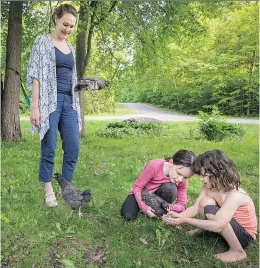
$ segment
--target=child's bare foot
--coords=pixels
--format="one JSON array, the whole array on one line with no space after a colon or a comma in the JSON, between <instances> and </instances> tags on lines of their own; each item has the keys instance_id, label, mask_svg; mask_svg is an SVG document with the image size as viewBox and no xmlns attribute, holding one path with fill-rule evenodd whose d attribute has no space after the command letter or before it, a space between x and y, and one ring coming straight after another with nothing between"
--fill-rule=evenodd
<instances>
[{"instance_id":1,"label":"child's bare foot","mask_svg":"<svg viewBox=\"0 0 260 268\"><path fill-rule=\"evenodd\" d=\"M220 260L226 263L229 263L240 262L247 258L245 251L241 251L229 250L229 251L221 253L215 254L214 256L215 258Z\"/></svg>"},{"instance_id":2,"label":"child's bare foot","mask_svg":"<svg viewBox=\"0 0 260 268\"><path fill-rule=\"evenodd\" d=\"M195 229L188 231L185 233L186 235L191 237L192 236L198 235L199 234L205 231L205 230L198 228L196 229Z\"/></svg>"}]
</instances>

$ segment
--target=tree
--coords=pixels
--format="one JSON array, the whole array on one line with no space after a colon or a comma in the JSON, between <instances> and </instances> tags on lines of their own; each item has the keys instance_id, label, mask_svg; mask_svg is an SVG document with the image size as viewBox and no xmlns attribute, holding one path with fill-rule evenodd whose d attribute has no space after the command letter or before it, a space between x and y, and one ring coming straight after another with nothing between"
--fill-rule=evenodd
<instances>
[{"instance_id":1,"label":"tree","mask_svg":"<svg viewBox=\"0 0 260 268\"><path fill-rule=\"evenodd\" d=\"M1 135L2 139L7 140L17 141L21 139L22 134L21 133L19 113L20 84L21 58L21 49L22 27L22 13L23 1L15 1L10 3L9 10L8 27L8 31L6 45L6 70L5 75L3 96L1 110Z\"/></svg>"},{"instance_id":2,"label":"tree","mask_svg":"<svg viewBox=\"0 0 260 268\"><path fill-rule=\"evenodd\" d=\"M95 28L99 25L101 21L105 20L106 15L102 14L103 15L101 18L95 19L97 17L96 12L97 14L98 5L104 4L106 3L100 3L97 1L93 1L89 2L82 1L80 2L79 21L79 32L76 38L76 55L77 69L78 79L84 76L87 70L89 63L91 54L92 44L92 40ZM80 91L80 104L81 114L82 128L80 136L85 136L85 125L84 116L85 112L84 105L84 91ZM117 2L115 1L111 3L111 7L108 11L108 13L112 12Z\"/></svg>"}]
</instances>

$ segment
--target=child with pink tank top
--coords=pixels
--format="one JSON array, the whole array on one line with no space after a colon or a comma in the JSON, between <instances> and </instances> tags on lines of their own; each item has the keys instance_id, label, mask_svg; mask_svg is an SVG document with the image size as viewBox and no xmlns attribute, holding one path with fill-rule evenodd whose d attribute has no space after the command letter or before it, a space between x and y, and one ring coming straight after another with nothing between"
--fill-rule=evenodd
<instances>
[{"instance_id":1,"label":"child with pink tank top","mask_svg":"<svg viewBox=\"0 0 260 268\"><path fill-rule=\"evenodd\" d=\"M197 234L204 230L219 233L226 241L230 247L228 251L214 255L215 258L227 263L232 263L244 260L247 256L244 249L251 241L256 239L257 229L257 221L254 203L244 190L240 186L240 178L235 165L229 157L223 152L219 150L211 150L197 157L193 164L192 168L194 173L200 175L200 180L204 183L199 196L194 205L186 209L184 212L178 213L170 211L167 215L163 216L163 221L168 225L190 224L199 228L191 231L186 234L191 235ZM200 219L193 218L198 214L200 215Z\"/></svg>"}]
</instances>

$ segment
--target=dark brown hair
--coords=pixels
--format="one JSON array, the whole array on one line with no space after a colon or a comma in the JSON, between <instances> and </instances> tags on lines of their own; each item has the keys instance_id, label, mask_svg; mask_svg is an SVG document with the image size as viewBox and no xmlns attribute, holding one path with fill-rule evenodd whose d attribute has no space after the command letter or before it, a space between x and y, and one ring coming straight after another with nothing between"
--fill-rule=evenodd
<instances>
[{"instance_id":1,"label":"dark brown hair","mask_svg":"<svg viewBox=\"0 0 260 268\"><path fill-rule=\"evenodd\" d=\"M177 165L181 165L185 167L191 167L193 163L196 158L196 156L192 151L184 150L179 150L171 157L167 157L166 156L165 161L169 162L172 158L174 164Z\"/></svg>"},{"instance_id":2,"label":"dark brown hair","mask_svg":"<svg viewBox=\"0 0 260 268\"><path fill-rule=\"evenodd\" d=\"M68 4L63 4L54 9L52 16L52 20L55 26L56 24L55 20L57 16L58 20L59 19L65 14L69 13L70 14L71 14L77 18L77 12L76 10L72 5Z\"/></svg>"},{"instance_id":3,"label":"dark brown hair","mask_svg":"<svg viewBox=\"0 0 260 268\"><path fill-rule=\"evenodd\" d=\"M211 184L211 191L221 191L228 192L234 189L238 189L240 185L240 177L237 171L237 167L233 162L223 151L215 149L215 150L208 151L198 156L196 160L194 161L192 169L194 173L200 175L204 176L205 174L209 174L209 181Z\"/></svg>"}]
</instances>

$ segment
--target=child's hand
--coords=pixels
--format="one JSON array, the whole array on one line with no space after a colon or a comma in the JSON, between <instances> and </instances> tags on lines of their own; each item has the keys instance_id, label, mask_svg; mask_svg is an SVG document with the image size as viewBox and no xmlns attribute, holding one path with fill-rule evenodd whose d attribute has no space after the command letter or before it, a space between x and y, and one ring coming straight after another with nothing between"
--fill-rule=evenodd
<instances>
[{"instance_id":1,"label":"child's hand","mask_svg":"<svg viewBox=\"0 0 260 268\"><path fill-rule=\"evenodd\" d=\"M162 217L166 219L173 218L178 218L182 216L178 213L173 211L169 211L168 213L162 216Z\"/></svg>"},{"instance_id":2,"label":"child's hand","mask_svg":"<svg viewBox=\"0 0 260 268\"><path fill-rule=\"evenodd\" d=\"M178 213L171 211L171 212L165 215L163 215L162 219L164 223L168 224L169 225L179 225L183 223L184 223L184 218Z\"/></svg>"},{"instance_id":3,"label":"child's hand","mask_svg":"<svg viewBox=\"0 0 260 268\"><path fill-rule=\"evenodd\" d=\"M176 212L172 211L169 209L166 211L169 212L165 215L169 215L173 217L180 217L180 214Z\"/></svg>"},{"instance_id":4,"label":"child's hand","mask_svg":"<svg viewBox=\"0 0 260 268\"><path fill-rule=\"evenodd\" d=\"M154 214L155 210L148 206L147 215L150 217L158 217Z\"/></svg>"}]
</instances>

